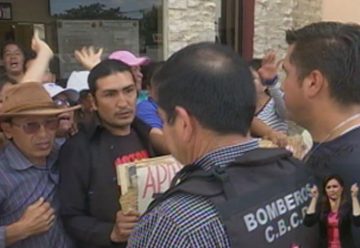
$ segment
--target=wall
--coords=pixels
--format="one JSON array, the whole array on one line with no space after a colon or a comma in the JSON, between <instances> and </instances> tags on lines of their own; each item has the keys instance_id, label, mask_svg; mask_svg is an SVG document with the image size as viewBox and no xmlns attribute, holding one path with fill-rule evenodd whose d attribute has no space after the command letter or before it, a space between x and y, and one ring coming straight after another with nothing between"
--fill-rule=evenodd
<instances>
[{"instance_id":1,"label":"wall","mask_svg":"<svg viewBox=\"0 0 360 248\"><path fill-rule=\"evenodd\" d=\"M164 47L164 54L166 58L175 52L189 44L202 41L215 41L215 25L216 5L215 0L165 0L164 17L164 32L166 45Z\"/></svg>"},{"instance_id":2,"label":"wall","mask_svg":"<svg viewBox=\"0 0 360 248\"><path fill-rule=\"evenodd\" d=\"M280 58L285 54L287 47L285 40L285 31L292 28L298 28L312 22L319 21L321 20L321 14L322 0L256 0L255 7L255 20L254 43L254 57L262 57L267 50L272 49L276 51L279 55Z\"/></svg>"},{"instance_id":3,"label":"wall","mask_svg":"<svg viewBox=\"0 0 360 248\"><path fill-rule=\"evenodd\" d=\"M322 19L328 21L334 21L351 22L355 22L360 24L360 11L359 13L360 5L360 1L358 0L323 0L322 7Z\"/></svg>"}]
</instances>

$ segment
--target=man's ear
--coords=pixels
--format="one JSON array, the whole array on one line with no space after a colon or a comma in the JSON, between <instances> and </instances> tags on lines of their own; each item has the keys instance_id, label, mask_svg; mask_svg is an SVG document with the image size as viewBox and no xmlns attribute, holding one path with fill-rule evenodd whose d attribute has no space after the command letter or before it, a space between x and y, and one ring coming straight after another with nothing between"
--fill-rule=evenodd
<instances>
[{"instance_id":1,"label":"man's ear","mask_svg":"<svg viewBox=\"0 0 360 248\"><path fill-rule=\"evenodd\" d=\"M9 122L1 122L0 125L3 132L6 138L10 140L12 138L11 125Z\"/></svg>"},{"instance_id":2,"label":"man's ear","mask_svg":"<svg viewBox=\"0 0 360 248\"><path fill-rule=\"evenodd\" d=\"M316 97L322 92L325 87L327 87L327 80L322 73L318 70L314 70L308 74L303 81L303 85L305 90L306 95L310 98L312 98Z\"/></svg>"},{"instance_id":3,"label":"man's ear","mask_svg":"<svg viewBox=\"0 0 360 248\"><path fill-rule=\"evenodd\" d=\"M88 97L91 104L91 106L92 110L98 111L97 110L97 103L94 95L93 94L89 94Z\"/></svg>"},{"instance_id":4,"label":"man's ear","mask_svg":"<svg viewBox=\"0 0 360 248\"><path fill-rule=\"evenodd\" d=\"M186 142L190 141L193 136L196 129L196 122L194 121L194 117L185 109L182 107L177 106L176 108L175 106L175 111L176 117L174 125L177 125L178 130L180 130L181 134L180 138L181 138Z\"/></svg>"}]
</instances>

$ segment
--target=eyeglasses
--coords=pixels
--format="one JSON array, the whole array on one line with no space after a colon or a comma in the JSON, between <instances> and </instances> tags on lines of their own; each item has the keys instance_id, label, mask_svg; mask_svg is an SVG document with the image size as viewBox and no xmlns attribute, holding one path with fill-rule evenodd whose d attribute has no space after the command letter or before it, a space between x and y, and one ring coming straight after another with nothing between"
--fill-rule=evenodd
<instances>
[{"instance_id":1,"label":"eyeglasses","mask_svg":"<svg viewBox=\"0 0 360 248\"><path fill-rule=\"evenodd\" d=\"M53 100L56 106L59 107L69 107L71 106L70 102L64 99L63 99L57 98L59 99L55 99Z\"/></svg>"},{"instance_id":2,"label":"eyeglasses","mask_svg":"<svg viewBox=\"0 0 360 248\"><path fill-rule=\"evenodd\" d=\"M34 134L38 132L41 128L42 125L46 130L55 131L58 129L59 124L59 120L56 118L52 119L49 119L42 122L29 122L21 124L13 122L11 123L14 125L23 129L23 131L27 134Z\"/></svg>"}]
</instances>

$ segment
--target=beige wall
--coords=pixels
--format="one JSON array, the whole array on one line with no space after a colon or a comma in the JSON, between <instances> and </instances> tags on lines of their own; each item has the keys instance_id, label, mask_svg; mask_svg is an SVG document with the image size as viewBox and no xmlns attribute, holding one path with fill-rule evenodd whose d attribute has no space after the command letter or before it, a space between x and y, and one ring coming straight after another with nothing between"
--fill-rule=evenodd
<instances>
[{"instance_id":1,"label":"beige wall","mask_svg":"<svg viewBox=\"0 0 360 248\"><path fill-rule=\"evenodd\" d=\"M334 21L351 22L355 22L360 24L360 0L323 0L322 11L322 19L328 21Z\"/></svg>"},{"instance_id":2,"label":"beige wall","mask_svg":"<svg viewBox=\"0 0 360 248\"><path fill-rule=\"evenodd\" d=\"M164 52L165 59L180 49L192 43L204 41L215 41L215 27L216 5L215 0L164 0L164 35L165 39Z\"/></svg>"},{"instance_id":3,"label":"beige wall","mask_svg":"<svg viewBox=\"0 0 360 248\"><path fill-rule=\"evenodd\" d=\"M275 50L278 54L279 58L283 57L287 48L287 45L285 41L285 31L289 29L302 27L307 24L321 20L321 10L322 0L255 0L255 19L254 42L254 57L262 57L268 49ZM329 0L332 1L343 1L341 0Z\"/></svg>"}]
</instances>

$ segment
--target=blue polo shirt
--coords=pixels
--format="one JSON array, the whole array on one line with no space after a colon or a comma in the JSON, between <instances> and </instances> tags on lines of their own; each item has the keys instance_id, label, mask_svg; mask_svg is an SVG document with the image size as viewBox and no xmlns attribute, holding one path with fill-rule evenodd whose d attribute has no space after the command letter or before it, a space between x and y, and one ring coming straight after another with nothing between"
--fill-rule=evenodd
<instances>
[{"instance_id":1,"label":"blue polo shirt","mask_svg":"<svg viewBox=\"0 0 360 248\"><path fill-rule=\"evenodd\" d=\"M42 197L54 208L56 215L56 220L50 230L44 233L28 237L27 239L21 240L9 246L13 248L64 248L73 247L71 241L65 233L61 221L58 217L59 201L56 192L59 179L59 175L57 170L54 165L55 160L57 156L57 152L51 153L47 159L47 163L44 167L37 166L30 162L18 149L12 142L9 142L4 149L0 151L0 248L5 248L5 230L6 226L18 221L26 210L28 206L32 204Z\"/></svg>"},{"instance_id":2,"label":"blue polo shirt","mask_svg":"<svg viewBox=\"0 0 360 248\"><path fill-rule=\"evenodd\" d=\"M141 102L137 104L136 111L136 116L150 126L149 127L162 129L163 127L163 123L158 114L158 106L155 102L150 96L148 99Z\"/></svg>"}]
</instances>

